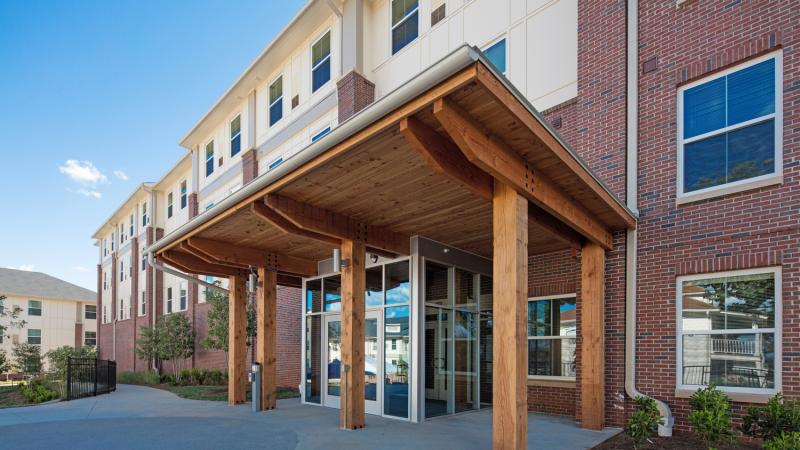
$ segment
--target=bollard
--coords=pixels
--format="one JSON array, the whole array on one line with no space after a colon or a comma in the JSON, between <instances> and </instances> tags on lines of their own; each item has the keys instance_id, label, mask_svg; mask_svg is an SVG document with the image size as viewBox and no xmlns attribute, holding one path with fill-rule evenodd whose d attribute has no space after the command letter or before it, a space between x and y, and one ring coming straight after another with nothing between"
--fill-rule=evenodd
<instances>
[{"instance_id":1,"label":"bollard","mask_svg":"<svg viewBox=\"0 0 800 450\"><path fill-rule=\"evenodd\" d=\"M252 364L250 376L251 378L251 386L252 408L252 412L259 412L261 409L261 401L260 397L261 381L260 372L261 366L258 362Z\"/></svg>"}]
</instances>

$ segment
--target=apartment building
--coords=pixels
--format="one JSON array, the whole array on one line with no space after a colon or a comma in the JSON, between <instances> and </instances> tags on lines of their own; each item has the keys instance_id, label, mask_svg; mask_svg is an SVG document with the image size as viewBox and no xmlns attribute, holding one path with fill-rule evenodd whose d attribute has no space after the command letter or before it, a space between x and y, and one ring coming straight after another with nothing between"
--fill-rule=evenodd
<instances>
[{"instance_id":1,"label":"apartment building","mask_svg":"<svg viewBox=\"0 0 800 450\"><path fill-rule=\"evenodd\" d=\"M0 303L0 308L9 311L19 308L20 312L18 320L25 323L20 327L9 327L0 337L0 349L10 357L15 344L26 343L40 346L42 356L51 350L64 346L80 347L85 346L95 346L97 342L97 329L96 324L97 308L96 293L89 290L43 273L37 272L0 268L0 296L6 296Z\"/></svg>"},{"instance_id":2,"label":"apartment building","mask_svg":"<svg viewBox=\"0 0 800 450\"><path fill-rule=\"evenodd\" d=\"M341 408L342 427L361 428L365 413L416 421L493 406L496 448L517 447L525 438L521 409L571 416L587 429L622 425L636 395L654 396L667 421L661 432L687 427L688 396L699 386L714 383L733 397L736 414L778 392L797 397L798 277L798 76L796 2L653 1L391 0L310 1L181 140L191 164L189 196L197 195L198 213L144 249L158 260L189 274L229 276L231 296L241 300L250 268L258 267L260 286L255 300L269 318L276 285L303 286L289 302L302 331L300 384L304 404ZM243 341L231 341L229 401L243 402ZM255 358L268 362L277 351L269 338ZM258 327L261 334L274 332L268 319ZM263 382L276 383L269 364ZM234 317L242 309L238 299L231 306Z\"/></svg>"}]
</instances>

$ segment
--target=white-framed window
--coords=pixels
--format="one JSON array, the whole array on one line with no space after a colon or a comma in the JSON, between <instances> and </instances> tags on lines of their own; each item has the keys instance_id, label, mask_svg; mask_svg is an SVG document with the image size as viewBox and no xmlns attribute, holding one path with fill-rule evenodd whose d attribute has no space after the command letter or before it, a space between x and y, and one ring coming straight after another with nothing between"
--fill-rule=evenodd
<instances>
[{"instance_id":1,"label":"white-framed window","mask_svg":"<svg viewBox=\"0 0 800 450\"><path fill-rule=\"evenodd\" d=\"M276 78L269 86L269 125L272 126L282 118L283 108L282 109L283 101L283 90L282 75Z\"/></svg>"},{"instance_id":2,"label":"white-framed window","mask_svg":"<svg viewBox=\"0 0 800 450\"><path fill-rule=\"evenodd\" d=\"M109 239L105 238L103 240L103 254L104 256L108 256L109 252L108 240Z\"/></svg>"},{"instance_id":3,"label":"white-framed window","mask_svg":"<svg viewBox=\"0 0 800 450\"><path fill-rule=\"evenodd\" d=\"M169 192L167 196L167 217L170 218L173 216L173 202L174 204L173 197L173 193Z\"/></svg>"},{"instance_id":4,"label":"white-framed window","mask_svg":"<svg viewBox=\"0 0 800 450\"><path fill-rule=\"evenodd\" d=\"M96 311L96 305L85 305L84 310L84 318L90 320L96 320L97 316Z\"/></svg>"},{"instance_id":5,"label":"white-framed window","mask_svg":"<svg viewBox=\"0 0 800 450\"><path fill-rule=\"evenodd\" d=\"M180 184L180 201L181 209L185 209L188 203L188 187L187 180L183 180Z\"/></svg>"},{"instance_id":6,"label":"white-framed window","mask_svg":"<svg viewBox=\"0 0 800 450\"><path fill-rule=\"evenodd\" d=\"M312 93L315 92L329 81L331 77L331 55L330 30L328 30L311 46L312 86Z\"/></svg>"},{"instance_id":7,"label":"white-framed window","mask_svg":"<svg viewBox=\"0 0 800 450\"><path fill-rule=\"evenodd\" d=\"M27 343L35 345L41 345L42 334L41 329L27 329Z\"/></svg>"},{"instance_id":8,"label":"white-framed window","mask_svg":"<svg viewBox=\"0 0 800 450\"><path fill-rule=\"evenodd\" d=\"M141 259L140 263L141 267L140 271L145 271L147 266L147 258L146 247L143 246L141 249Z\"/></svg>"},{"instance_id":9,"label":"white-framed window","mask_svg":"<svg viewBox=\"0 0 800 450\"><path fill-rule=\"evenodd\" d=\"M284 160L282 156L281 156L272 161L268 166L268 171L272 170L280 165Z\"/></svg>"},{"instance_id":10,"label":"white-framed window","mask_svg":"<svg viewBox=\"0 0 800 450\"><path fill-rule=\"evenodd\" d=\"M504 37L499 40L486 47L483 51L485 55L494 66L504 75L506 75L507 59L507 51L506 38Z\"/></svg>"},{"instance_id":11,"label":"white-framed window","mask_svg":"<svg viewBox=\"0 0 800 450\"><path fill-rule=\"evenodd\" d=\"M125 311L124 304L124 298L120 298L118 303L119 307L118 320L124 320L125 318L124 309Z\"/></svg>"},{"instance_id":12,"label":"white-framed window","mask_svg":"<svg viewBox=\"0 0 800 450\"><path fill-rule=\"evenodd\" d=\"M172 287L168 287L167 289L166 310L167 313L172 313L173 308L172 307L173 294Z\"/></svg>"},{"instance_id":13,"label":"white-framed window","mask_svg":"<svg viewBox=\"0 0 800 450\"><path fill-rule=\"evenodd\" d=\"M90 331L85 331L84 334L84 346L96 346L96 332Z\"/></svg>"},{"instance_id":14,"label":"white-framed window","mask_svg":"<svg viewBox=\"0 0 800 450\"><path fill-rule=\"evenodd\" d=\"M530 298L528 304L527 334L528 338L528 376L534 378L542 377L551 378L575 379L576 373L577 332L576 319L576 296L573 294Z\"/></svg>"},{"instance_id":15,"label":"white-framed window","mask_svg":"<svg viewBox=\"0 0 800 450\"><path fill-rule=\"evenodd\" d=\"M119 278L120 282L124 281L124 273L125 275L124 268L124 261L122 260L121 259L119 263L120 267Z\"/></svg>"},{"instance_id":16,"label":"white-framed window","mask_svg":"<svg viewBox=\"0 0 800 450\"><path fill-rule=\"evenodd\" d=\"M237 115L230 123L230 154L232 158L241 151L241 116Z\"/></svg>"},{"instance_id":17,"label":"white-framed window","mask_svg":"<svg viewBox=\"0 0 800 450\"><path fill-rule=\"evenodd\" d=\"M115 238L114 233L112 230L111 237L111 249L112 253L114 251L115 243Z\"/></svg>"},{"instance_id":18,"label":"white-framed window","mask_svg":"<svg viewBox=\"0 0 800 450\"><path fill-rule=\"evenodd\" d=\"M678 91L678 181L677 192L678 200L690 201L702 199L781 182L782 174L782 56L779 52L767 55L680 87Z\"/></svg>"},{"instance_id":19,"label":"white-framed window","mask_svg":"<svg viewBox=\"0 0 800 450\"><path fill-rule=\"evenodd\" d=\"M146 313L146 291L142 291L141 294L139 309L139 316L144 316Z\"/></svg>"},{"instance_id":20,"label":"white-framed window","mask_svg":"<svg viewBox=\"0 0 800 450\"><path fill-rule=\"evenodd\" d=\"M328 125L324 127L319 131L313 135L312 134L311 141L312 143L315 142L327 134L331 131L331 129L330 125Z\"/></svg>"},{"instance_id":21,"label":"white-framed window","mask_svg":"<svg viewBox=\"0 0 800 450\"><path fill-rule=\"evenodd\" d=\"M693 390L712 383L721 389L733 393L755 393L771 395L779 391L781 383L781 268L773 267L677 277L677 298L677 389Z\"/></svg>"},{"instance_id":22,"label":"white-framed window","mask_svg":"<svg viewBox=\"0 0 800 450\"><path fill-rule=\"evenodd\" d=\"M132 238L135 234L135 214L133 213L131 213L130 218L130 232L129 234Z\"/></svg>"},{"instance_id":23,"label":"white-framed window","mask_svg":"<svg viewBox=\"0 0 800 450\"><path fill-rule=\"evenodd\" d=\"M212 140L206 144L205 149L205 172L206 178L213 174L214 170L214 140Z\"/></svg>"},{"instance_id":24,"label":"white-framed window","mask_svg":"<svg viewBox=\"0 0 800 450\"><path fill-rule=\"evenodd\" d=\"M105 271L103 271L103 290L107 290L108 288L107 276L107 272Z\"/></svg>"},{"instance_id":25,"label":"white-framed window","mask_svg":"<svg viewBox=\"0 0 800 450\"><path fill-rule=\"evenodd\" d=\"M187 293L186 284L185 282L181 282L179 288L179 306L181 311L186 310L188 306L187 303Z\"/></svg>"},{"instance_id":26,"label":"white-framed window","mask_svg":"<svg viewBox=\"0 0 800 450\"><path fill-rule=\"evenodd\" d=\"M28 300L28 310L27 312L29 316L42 316L42 302L37 300Z\"/></svg>"},{"instance_id":27,"label":"white-framed window","mask_svg":"<svg viewBox=\"0 0 800 450\"><path fill-rule=\"evenodd\" d=\"M131 253L128 257L128 262L129 272L128 277L131 278L133 277L135 265L134 266L133 256Z\"/></svg>"},{"instance_id":28,"label":"white-framed window","mask_svg":"<svg viewBox=\"0 0 800 450\"><path fill-rule=\"evenodd\" d=\"M142 217L142 227L146 226L148 222L147 207L147 202L143 202L142 205L141 211Z\"/></svg>"},{"instance_id":29,"label":"white-framed window","mask_svg":"<svg viewBox=\"0 0 800 450\"><path fill-rule=\"evenodd\" d=\"M120 223L119 227L120 243L120 244L124 243L126 239L125 232L125 228L123 223Z\"/></svg>"},{"instance_id":30,"label":"white-framed window","mask_svg":"<svg viewBox=\"0 0 800 450\"><path fill-rule=\"evenodd\" d=\"M391 15L391 36L392 54L396 53L418 37L419 30L418 7L418 0L392 0Z\"/></svg>"}]
</instances>

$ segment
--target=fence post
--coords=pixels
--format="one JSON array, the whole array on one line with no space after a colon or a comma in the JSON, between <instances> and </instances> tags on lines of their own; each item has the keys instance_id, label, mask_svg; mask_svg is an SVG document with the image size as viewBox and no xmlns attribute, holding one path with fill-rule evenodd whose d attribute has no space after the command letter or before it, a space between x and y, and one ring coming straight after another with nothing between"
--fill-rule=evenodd
<instances>
[{"instance_id":1,"label":"fence post","mask_svg":"<svg viewBox=\"0 0 800 450\"><path fill-rule=\"evenodd\" d=\"M72 367L72 358L68 356L67 360L66 385L66 400L70 400L71 398L71 379L72 375L71 371Z\"/></svg>"},{"instance_id":2,"label":"fence post","mask_svg":"<svg viewBox=\"0 0 800 450\"><path fill-rule=\"evenodd\" d=\"M98 366L98 360L96 357L94 360L94 371L93 369L94 375L94 396L97 396L98 378L97 368Z\"/></svg>"}]
</instances>

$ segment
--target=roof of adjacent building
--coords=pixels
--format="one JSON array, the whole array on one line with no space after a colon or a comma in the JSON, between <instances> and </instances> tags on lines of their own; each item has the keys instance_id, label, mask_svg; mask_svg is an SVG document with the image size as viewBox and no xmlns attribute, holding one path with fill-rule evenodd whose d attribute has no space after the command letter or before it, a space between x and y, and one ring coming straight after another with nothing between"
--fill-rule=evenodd
<instances>
[{"instance_id":1,"label":"roof of adjacent building","mask_svg":"<svg viewBox=\"0 0 800 450\"><path fill-rule=\"evenodd\" d=\"M96 292L40 272L0 268L0 294L9 295L15 295L85 301L96 301Z\"/></svg>"}]
</instances>

